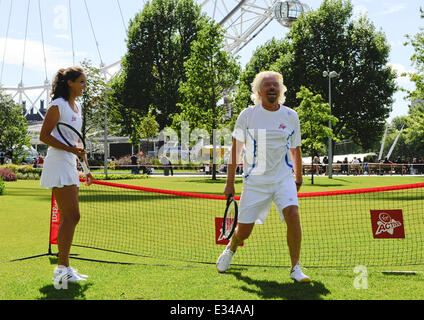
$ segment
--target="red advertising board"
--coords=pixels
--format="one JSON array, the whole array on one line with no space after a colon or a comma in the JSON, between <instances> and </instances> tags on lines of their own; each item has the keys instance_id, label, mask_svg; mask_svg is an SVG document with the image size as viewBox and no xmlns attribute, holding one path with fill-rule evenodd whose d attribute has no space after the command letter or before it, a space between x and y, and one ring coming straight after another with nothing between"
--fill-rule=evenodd
<instances>
[{"instance_id":1,"label":"red advertising board","mask_svg":"<svg viewBox=\"0 0 424 320\"><path fill-rule=\"evenodd\" d=\"M405 234L403 216L402 210L371 210L371 219L373 235L374 239L382 239L405 238Z\"/></svg>"},{"instance_id":2,"label":"red advertising board","mask_svg":"<svg viewBox=\"0 0 424 320\"><path fill-rule=\"evenodd\" d=\"M50 244L57 244L57 237L59 229L60 223L60 213L55 199L53 193L52 196L51 209L50 230Z\"/></svg>"},{"instance_id":3,"label":"red advertising board","mask_svg":"<svg viewBox=\"0 0 424 320\"><path fill-rule=\"evenodd\" d=\"M215 241L217 245L228 245L229 241L224 238L222 232L223 218L219 217L216 217L215 220ZM244 245L243 243L238 246L242 246Z\"/></svg>"}]
</instances>

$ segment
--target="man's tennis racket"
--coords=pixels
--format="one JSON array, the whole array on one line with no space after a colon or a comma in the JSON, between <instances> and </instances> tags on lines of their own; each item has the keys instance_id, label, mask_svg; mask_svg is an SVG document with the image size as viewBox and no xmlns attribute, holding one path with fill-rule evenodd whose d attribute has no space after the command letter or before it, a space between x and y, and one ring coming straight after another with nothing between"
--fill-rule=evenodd
<instances>
[{"instance_id":1,"label":"man's tennis racket","mask_svg":"<svg viewBox=\"0 0 424 320\"><path fill-rule=\"evenodd\" d=\"M237 224L238 216L238 208L237 203L232 195L227 199L227 203L226 207L223 221L222 230L223 237L227 240L229 240L233 234L234 231Z\"/></svg>"},{"instance_id":2,"label":"man's tennis racket","mask_svg":"<svg viewBox=\"0 0 424 320\"><path fill-rule=\"evenodd\" d=\"M81 148L85 150L86 145L84 140L81 134L75 128L70 125L66 124L67 123L58 122L56 127L59 134L66 144L71 147L76 147ZM84 174L88 175L90 172L83 158L79 158L79 160L83 169ZM75 145L69 142L69 140L73 141L77 141L79 142Z\"/></svg>"}]
</instances>

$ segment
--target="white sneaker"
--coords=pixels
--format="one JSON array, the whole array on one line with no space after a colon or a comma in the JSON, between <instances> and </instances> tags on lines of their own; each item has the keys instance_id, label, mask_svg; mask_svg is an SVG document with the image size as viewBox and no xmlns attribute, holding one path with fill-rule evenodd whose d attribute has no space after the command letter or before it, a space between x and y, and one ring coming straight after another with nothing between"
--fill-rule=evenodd
<instances>
[{"instance_id":1,"label":"white sneaker","mask_svg":"<svg viewBox=\"0 0 424 320\"><path fill-rule=\"evenodd\" d=\"M217 267L218 272L222 273L226 271L230 265L234 254L235 253L227 248L223 251L223 252L219 257L216 264L216 269Z\"/></svg>"},{"instance_id":2,"label":"white sneaker","mask_svg":"<svg viewBox=\"0 0 424 320\"><path fill-rule=\"evenodd\" d=\"M294 280L301 283L310 282L311 280L310 278L303 273L299 265L297 264L291 271L290 277Z\"/></svg>"},{"instance_id":3,"label":"white sneaker","mask_svg":"<svg viewBox=\"0 0 424 320\"><path fill-rule=\"evenodd\" d=\"M63 267L57 267L54 272L53 282L73 282L86 281L86 278L82 277L77 273L70 266L69 268Z\"/></svg>"},{"instance_id":4,"label":"white sneaker","mask_svg":"<svg viewBox=\"0 0 424 320\"><path fill-rule=\"evenodd\" d=\"M70 266L68 267L71 268L74 273L80 277L83 278L87 279L89 276L87 275L82 274L78 273L78 270L73 268Z\"/></svg>"}]
</instances>

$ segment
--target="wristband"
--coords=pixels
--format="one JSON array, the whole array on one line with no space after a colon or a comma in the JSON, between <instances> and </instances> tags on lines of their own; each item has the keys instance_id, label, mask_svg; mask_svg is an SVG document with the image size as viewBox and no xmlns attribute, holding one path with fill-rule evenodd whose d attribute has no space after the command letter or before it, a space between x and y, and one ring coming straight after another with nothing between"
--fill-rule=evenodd
<instances>
[{"instance_id":1,"label":"wristband","mask_svg":"<svg viewBox=\"0 0 424 320\"><path fill-rule=\"evenodd\" d=\"M299 183L295 182L297 186L302 186L303 185L303 181Z\"/></svg>"}]
</instances>

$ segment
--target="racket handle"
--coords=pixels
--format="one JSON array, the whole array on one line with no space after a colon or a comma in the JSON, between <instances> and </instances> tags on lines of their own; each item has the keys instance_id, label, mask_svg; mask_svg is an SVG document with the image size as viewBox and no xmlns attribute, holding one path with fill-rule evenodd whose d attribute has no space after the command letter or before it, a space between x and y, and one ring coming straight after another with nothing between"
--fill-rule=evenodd
<instances>
[{"instance_id":1,"label":"racket handle","mask_svg":"<svg viewBox=\"0 0 424 320\"><path fill-rule=\"evenodd\" d=\"M82 160L81 163L81 165L83 169L84 174L87 175L91 172L90 171L87 166L84 160Z\"/></svg>"}]
</instances>

